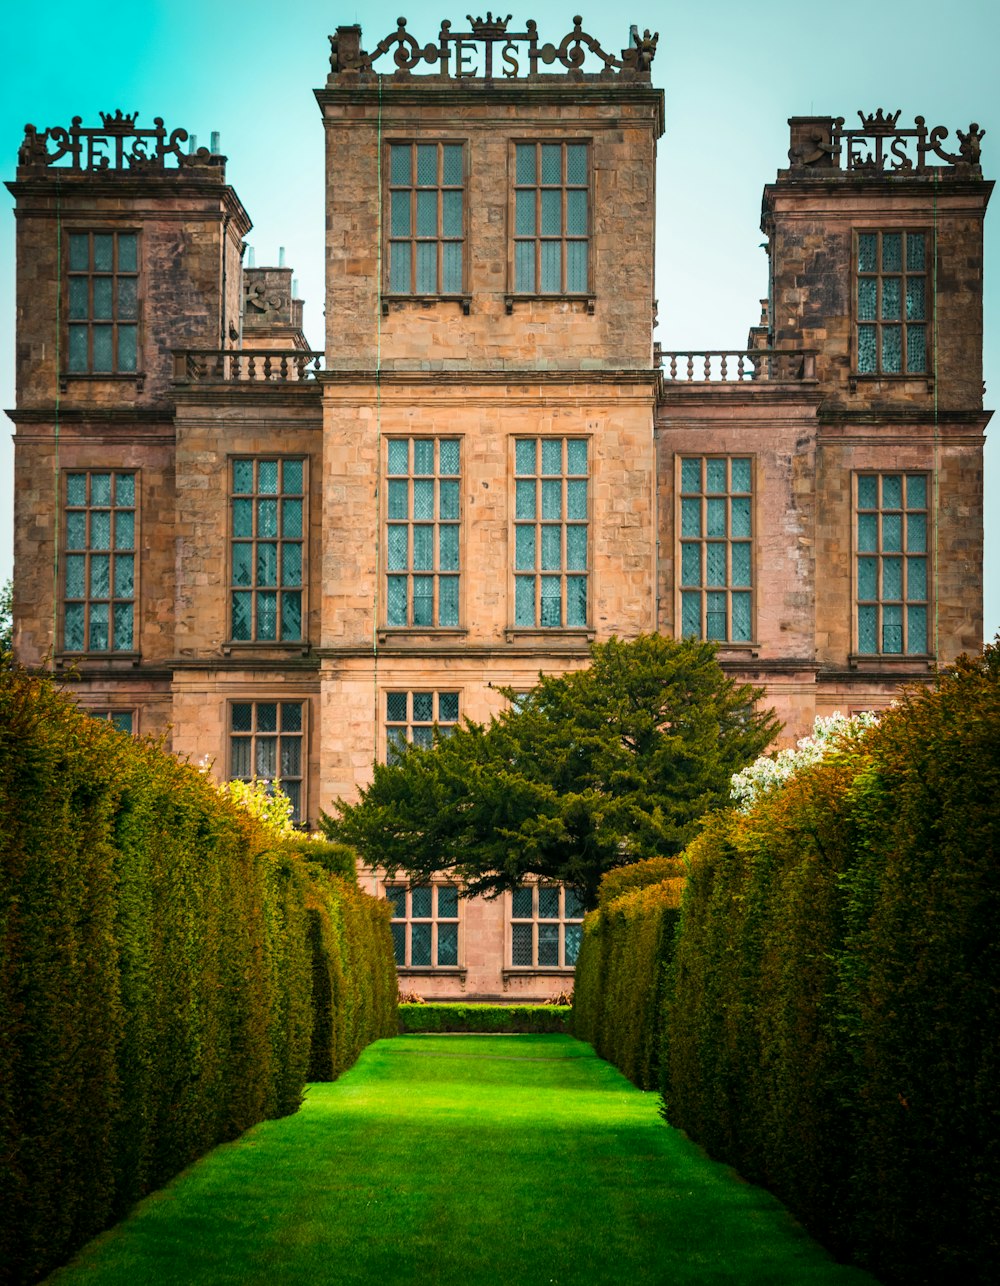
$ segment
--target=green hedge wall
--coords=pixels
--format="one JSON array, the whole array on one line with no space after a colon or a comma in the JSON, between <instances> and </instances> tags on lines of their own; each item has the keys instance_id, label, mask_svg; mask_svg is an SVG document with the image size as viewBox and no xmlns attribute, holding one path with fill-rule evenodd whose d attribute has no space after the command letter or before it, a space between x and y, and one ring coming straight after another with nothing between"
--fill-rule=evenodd
<instances>
[{"instance_id":1,"label":"green hedge wall","mask_svg":"<svg viewBox=\"0 0 1000 1286\"><path fill-rule=\"evenodd\" d=\"M561 1033L567 1031L571 1007L562 1005L506 1005L443 1003L399 1003L399 1031L409 1033L442 1032L457 1033Z\"/></svg>"},{"instance_id":2,"label":"green hedge wall","mask_svg":"<svg viewBox=\"0 0 1000 1286\"><path fill-rule=\"evenodd\" d=\"M963 660L940 677L934 690L909 693L860 747L822 763L758 802L752 813L716 818L688 851L692 866L663 1024L666 1049L663 1088L669 1119L749 1178L769 1185L815 1234L891 1283L993 1282L1000 1243L1000 920L1000 652L992 647L981 660Z\"/></svg>"},{"instance_id":3,"label":"green hedge wall","mask_svg":"<svg viewBox=\"0 0 1000 1286\"><path fill-rule=\"evenodd\" d=\"M256 1121L296 1110L307 1073L335 1076L371 1038L395 1033L395 973L387 908L276 841L275 835L228 802L194 769L83 714L45 682L6 666L0 669L0 1031L0 1260L10 1281L30 1281L42 1275L146 1193L220 1141L234 1137Z\"/></svg>"},{"instance_id":4,"label":"green hedge wall","mask_svg":"<svg viewBox=\"0 0 1000 1286\"><path fill-rule=\"evenodd\" d=\"M655 858L613 871L603 877L598 897L599 907L585 917L576 970L572 1027L576 1036L591 1043L599 1055L616 1065L637 1084L646 1089L659 1085L662 1007L667 963L672 953L686 866L679 858Z\"/></svg>"}]
</instances>

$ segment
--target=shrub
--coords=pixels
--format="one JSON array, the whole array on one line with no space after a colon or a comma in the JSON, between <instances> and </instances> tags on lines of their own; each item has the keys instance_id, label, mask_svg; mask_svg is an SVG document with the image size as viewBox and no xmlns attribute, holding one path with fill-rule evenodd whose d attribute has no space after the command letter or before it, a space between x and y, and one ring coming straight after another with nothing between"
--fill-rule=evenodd
<instances>
[{"instance_id":1,"label":"shrub","mask_svg":"<svg viewBox=\"0 0 1000 1286\"><path fill-rule=\"evenodd\" d=\"M219 792L203 773L82 713L45 681L0 666L0 1030L0 1209L0 1260L12 1281L28 1281L45 1273L134 1202L221 1140L233 1138L258 1120L295 1111L323 1021L331 1031L330 1077L350 1063L366 1040L395 1031L395 974L386 907L292 851L279 828ZM327 940L317 933L313 912L329 923ZM340 933L339 955L324 950ZM332 1032L345 1029L334 1056Z\"/></svg>"},{"instance_id":2,"label":"shrub","mask_svg":"<svg viewBox=\"0 0 1000 1286\"><path fill-rule=\"evenodd\" d=\"M927 689L909 692L861 741L848 744L758 800L747 813L717 817L688 850L691 865L665 1017L664 1093L669 1118L719 1157L772 1188L815 1234L891 1282L992 1281L999 1247L996 1214L1000 1189L1000 1114L993 1091L1000 1071L1000 864L1000 651L991 647L981 659L962 659Z\"/></svg>"},{"instance_id":3,"label":"shrub","mask_svg":"<svg viewBox=\"0 0 1000 1286\"><path fill-rule=\"evenodd\" d=\"M484 1033L559 1033L567 1031L570 1012L569 1007L549 1004L535 1005L518 1004L504 1005L420 1002L399 1004L399 1031L409 1033L444 1032Z\"/></svg>"}]
</instances>

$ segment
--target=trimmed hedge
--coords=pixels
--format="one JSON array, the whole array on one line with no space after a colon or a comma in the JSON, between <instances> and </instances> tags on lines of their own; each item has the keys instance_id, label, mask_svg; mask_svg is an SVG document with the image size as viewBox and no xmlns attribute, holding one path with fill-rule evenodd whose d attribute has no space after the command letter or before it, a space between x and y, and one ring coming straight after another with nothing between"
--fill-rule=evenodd
<instances>
[{"instance_id":1,"label":"trimmed hedge","mask_svg":"<svg viewBox=\"0 0 1000 1286\"><path fill-rule=\"evenodd\" d=\"M576 973L572 1025L575 1036L591 1043L597 1053L617 1066L635 1083L646 1090L659 1085L660 1027L667 964L672 953L684 880L682 858L654 858L612 871L603 877L598 896L599 907L585 917Z\"/></svg>"},{"instance_id":2,"label":"trimmed hedge","mask_svg":"<svg viewBox=\"0 0 1000 1286\"><path fill-rule=\"evenodd\" d=\"M399 1031L408 1033L437 1032L498 1033L562 1033L567 1031L571 1010L569 1005L494 1005L486 1004L432 1003L399 1003Z\"/></svg>"},{"instance_id":3,"label":"trimmed hedge","mask_svg":"<svg viewBox=\"0 0 1000 1286\"><path fill-rule=\"evenodd\" d=\"M760 799L751 813L716 818L688 851L692 867L664 1023L666 1047L663 1088L669 1119L748 1177L771 1187L815 1235L891 1282L994 1281L1000 1241L1000 920L1000 651L991 647L982 659L962 661L938 678L935 690L910 692L859 747L844 751Z\"/></svg>"},{"instance_id":4,"label":"trimmed hedge","mask_svg":"<svg viewBox=\"0 0 1000 1286\"><path fill-rule=\"evenodd\" d=\"M288 849L244 811L226 802L199 771L80 712L46 682L6 666L0 669L0 1031L0 1260L10 1281L30 1281L48 1271L133 1203L221 1140L231 1139L260 1119L295 1111L307 1072L332 1076L351 1063L367 1040L395 1032L395 972L387 908Z\"/></svg>"}]
</instances>

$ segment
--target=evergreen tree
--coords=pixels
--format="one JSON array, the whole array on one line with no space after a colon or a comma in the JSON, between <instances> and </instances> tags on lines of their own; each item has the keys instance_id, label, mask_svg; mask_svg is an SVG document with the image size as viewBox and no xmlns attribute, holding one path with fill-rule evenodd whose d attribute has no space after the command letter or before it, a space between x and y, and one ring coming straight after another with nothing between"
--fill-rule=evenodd
<instances>
[{"instance_id":1,"label":"evergreen tree","mask_svg":"<svg viewBox=\"0 0 1000 1286\"><path fill-rule=\"evenodd\" d=\"M503 690L512 705L485 725L467 720L429 748L405 747L393 764L375 764L373 780L353 805L338 800L338 817L321 817L325 834L355 847L368 864L421 879L445 870L464 882L468 893L492 894L519 886L527 874L563 882L577 889L588 907L593 906L603 872L647 857L676 855L697 832L700 817L728 802L730 777L763 752L781 727L772 712L754 708L764 691L726 678L709 643L647 634L627 643L615 638L593 647L590 667L556 677L544 676L525 698Z\"/></svg>"}]
</instances>

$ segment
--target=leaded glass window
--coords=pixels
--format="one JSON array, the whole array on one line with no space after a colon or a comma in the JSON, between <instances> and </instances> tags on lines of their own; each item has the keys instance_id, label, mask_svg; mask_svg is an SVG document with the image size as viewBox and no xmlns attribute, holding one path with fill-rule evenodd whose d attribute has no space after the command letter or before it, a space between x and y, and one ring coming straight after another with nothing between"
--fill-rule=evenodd
<instances>
[{"instance_id":1,"label":"leaded glass window","mask_svg":"<svg viewBox=\"0 0 1000 1286\"><path fill-rule=\"evenodd\" d=\"M513 292L531 295L564 295L588 293L590 279L589 256L589 147L585 141L563 141L555 142L526 142L514 144L513 239Z\"/></svg>"},{"instance_id":2,"label":"leaded glass window","mask_svg":"<svg viewBox=\"0 0 1000 1286\"><path fill-rule=\"evenodd\" d=\"M432 884L412 885L395 884L385 886L386 897L393 907L391 926L397 967L414 968L442 968L458 966L459 899L457 886L450 884Z\"/></svg>"},{"instance_id":3,"label":"leaded glass window","mask_svg":"<svg viewBox=\"0 0 1000 1286\"><path fill-rule=\"evenodd\" d=\"M279 787L291 800L293 821L304 821L304 703L281 701L235 701L230 704L229 746L230 758L228 775L230 780L255 781L266 783L270 788Z\"/></svg>"},{"instance_id":4,"label":"leaded glass window","mask_svg":"<svg viewBox=\"0 0 1000 1286\"><path fill-rule=\"evenodd\" d=\"M572 968L577 962L582 928L583 908L577 891L563 885L539 883L512 890L510 907L511 966L517 968Z\"/></svg>"},{"instance_id":5,"label":"leaded glass window","mask_svg":"<svg viewBox=\"0 0 1000 1286\"><path fill-rule=\"evenodd\" d=\"M137 476L136 472L96 471L70 472L66 475L63 585L64 589L63 646L67 652L132 652L135 648Z\"/></svg>"},{"instance_id":6,"label":"leaded glass window","mask_svg":"<svg viewBox=\"0 0 1000 1286\"><path fill-rule=\"evenodd\" d=\"M856 318L857 340L856 367L858 373L887 375L924 374L928 369L927 337L930 300L929 264L930 250L927 233L904 231L866 231L856 233Z\"/></svg>"},{"instance_id":7,"label":"leaded glass window","mask_svg":"<svg viewBox=\"0 0 1000 1286\"><path fill-rule=\"evenodd\" d=\"M387 762L393 763L407 743L426 749L432 747L435 726L441 735L447 735L459 719L459 692L424 692L390 691L386 693L386 732Z\"/></svg>"},{"instance_id":8,"label":"leaded glass window","mask_svg":"<svg viewBox=\"0 0 1000 1286\"><path fill-rule=\"evenodd\" d=\"M230 610L230 639L235 642L297 642L303 640L303 607L306 534L304 461L300 458L239 458L231 461Z\"/></svg>"},{"instance_id":9,"label":"leaded glass window","mask_svg":"<svg viewBox=\"0 0 1000 1286\"><path fill-rule=\"evenodd\" d=\"M391 143L388 148L388 291L394 295L461 295L464 285L464 144L447 142Z\"/></svg>"},{"instance_id":10,"label":"leaded glass window","mask_svg":"<svg viewBox=\"0 0 1000 1286\"><path fill-rule=\"evenodd\" d=\"M520 438L515 441L514 516L514 626L529 628L584 628L588 622L588 443L586 439L556 438Z\"/></svg>"},{"instance_id":11,"label":"leaded glass window","mask_svg":"<svg viewBox=\"0 0 1000 1286\"><path fill-rule=\"evenodd\" d=\"M139 310L138 289L138 238L135 232L94 231L90 232L69 232L67 236L67 318L68 338L67 368L70 374L128 374L136 372Z\"/></svg>"},{"instance_id":12,"label":"leaded glass window","mask_svg":"<svg viewBox=\"0 0 1000 1286\"><path fill-rule=\"evenodd\" d=\"M753 471L750 457L696 457L679 458L678 506L680 611L682 636L725 642L749 642L753 639L754 577L753 538Z\"/></svg>"},{"instance_id":13,"label":"leaded glass window","mask_svg":"<svg viewBox=\"0 0 1000 1286\"><path fill-rule=\"evenodd\" d=\"M861 655L921 655L929 652L929 537L928 476L923 473L857 474L855 535L857 648Z\"/></svg>"},{"instance_id":14,"label":"leaded glass window","mask_svg":"<svg viewBox=\"0 0 1000 1286\"><path fill-rule=\"evenodd\" d=\"M387 442L386 623L389 627L439 628L459 626L460 503L460 443L458 439L432 438L398 438Z\"/></svg>"},{"instance_id":15,"label":"leaded glass window","mask_svg":"<svg viewBox=\"0 0 1000 1286\"><path fill-rule=\"evenodd\" d=\"M85 712L92 717L108 722L119 731L132 735L136 725L135 711L128 709L89 709Z\"/></svg>"}]
</instances>

